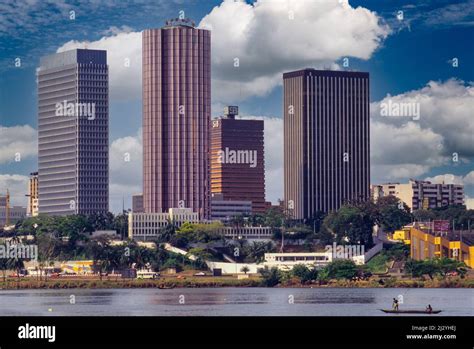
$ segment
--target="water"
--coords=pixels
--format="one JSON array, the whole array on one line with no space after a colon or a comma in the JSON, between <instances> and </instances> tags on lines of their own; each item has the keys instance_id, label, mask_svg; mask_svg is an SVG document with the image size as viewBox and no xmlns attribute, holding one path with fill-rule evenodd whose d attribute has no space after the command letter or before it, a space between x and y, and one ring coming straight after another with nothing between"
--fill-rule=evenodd
<instances>
[{"instance_id":1,"label":"water","mask_svg":"<svg viewBox=\"0 0 474 349\"><path fill-rule=\"evenodd\" d=\"M399 309L423 309L429 303L436 309L442 309L443 316L474 316L474 289L415 289L319 288L288 288L284 289L272 288L197 288L195 289L72 289L58 290L18 290L0 291L0 316L136 316L140 315L149 316L385 316L395 316L383 313L378 309L391 307L392 298L402 295L404 300ZM75 304L70 303L72 294L75 298Z\"/></svg>"}]
</instances>

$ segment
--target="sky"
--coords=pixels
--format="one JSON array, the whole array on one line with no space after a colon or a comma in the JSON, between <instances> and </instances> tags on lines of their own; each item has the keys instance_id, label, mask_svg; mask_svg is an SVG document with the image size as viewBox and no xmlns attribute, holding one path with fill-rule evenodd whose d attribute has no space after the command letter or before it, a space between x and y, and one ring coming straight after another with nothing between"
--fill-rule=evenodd
<instances>
[{"instance_id":1,"label":"sky","mask_svg":"<svg viewBox=\"0 0 474 349\"><path fill-rule=\"evenodd\" d=\"M225 105L239 105L241 117L265 119L266 197L274 203L283 196L282 73L307 68L368 71L370 75L371 129L371 183L405 182L410 178L465 185L466 203L474 209L474 49L474 1L416 1L276 0L239 1L197 0L136 0L81 0L77 1L3 0L0 4L0 194L10 190L13 205L26 205L27 182L29 173L37 170L37 98L36 71L41 56L76 48L106 49L108 54L110 93L110 209L114 213L131 206L131 194L142 192L141 105L141 31L148 28L160 28L166 20L183 14L194 20L199 27L211 30L212 74L212 116L220 116ZM395 107L414 106L404 115L397 115ZM124 153L130 154L130 161L124 161Z\"/></svg>"}]
</instances>

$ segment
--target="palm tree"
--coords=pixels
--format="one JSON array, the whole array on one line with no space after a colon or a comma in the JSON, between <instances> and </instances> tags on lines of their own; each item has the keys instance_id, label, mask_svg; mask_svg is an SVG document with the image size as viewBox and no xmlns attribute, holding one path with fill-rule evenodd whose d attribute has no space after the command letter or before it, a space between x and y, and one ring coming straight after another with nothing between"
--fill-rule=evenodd
<instances>
[{"instance_id":1,"label":"palm tree","mask_svg":"<svg viewBox=\"0 0 474 349\"><path fill-rule=\"evenodd\" d=\"M12 267L12 259L8 258L1 258L0 261L0 268L2 271L3 277L3 281L5 284L7 275L6 277L7 270L11 269Z\"/></svg>"},{"instance_id":2,"label":"palm tree","mask_svg":"<svg viewBox=\"0 0 474 349\"><path fill-rule=\"evenodd\" d=\"M250 271L250 270L248 266L243 266L240 271L243 272L245 273L243 274L248 274L246 273Z\"/></svg>"},{"instance_id":3,"label":"palm tree","mask_svg":"<svg viewBox=\"0 0 474 349\"><path fill-rule=\"evenodd\" d=\"M18 258L13 258L12 261L11 267L15 270L16 270L17 278L18 283L19 283L20 277L20 273L23 268L24 270L24 262L22 259Z\"/></svg>"}]
</instances>

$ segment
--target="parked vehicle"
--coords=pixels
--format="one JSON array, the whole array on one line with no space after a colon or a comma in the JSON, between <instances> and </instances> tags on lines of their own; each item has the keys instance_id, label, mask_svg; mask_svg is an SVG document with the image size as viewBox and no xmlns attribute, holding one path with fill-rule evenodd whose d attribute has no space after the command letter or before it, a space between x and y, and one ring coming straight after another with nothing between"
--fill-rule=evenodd
<instances>
[{"instance_id":1,"label":"parked vehicle","mask_svg":"<svg viewBox=\"0 0 474 349\"><path fill-rule=\"evenodd\" d=\"M137 279L155 279L159 277L159 273L151 271L152 270L138 270L137 273Z\"/></svg>"}]
</instances>

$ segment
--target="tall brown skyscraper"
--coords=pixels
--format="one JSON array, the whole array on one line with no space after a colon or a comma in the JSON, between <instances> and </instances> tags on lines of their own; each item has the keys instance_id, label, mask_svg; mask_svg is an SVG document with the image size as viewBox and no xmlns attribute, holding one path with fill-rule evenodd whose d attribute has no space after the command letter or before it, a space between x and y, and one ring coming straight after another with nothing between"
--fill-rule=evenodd
<instances>
[{"instance_id":1,"label":"tall brown skyscraper","mask_svg":"<svg viewBox=\"0 0 474 349\"><path fill-rule=\"evenodd\" d=\"M210 31L196 28L190 20L172 19L162 29L151 29L143 31L143 200L145 212L165 212L172 207L186 207L198 212L201 218L208 218L210 211L210 181L209 140L211 93L210 51L211 37Z\"/></svg>"},{"instance_id":2,"label":"tall brown skyscraper","mask_svg":"<svg viewBox=\"0 0 474 349\"><path fill-rule=\"evenodd\" d=\"M337 209L347 200L369 199L370 195L369 120L369 74L364 72L328 71L319 71L310 68L283 74L284 84L284 191L285 203L294 219L310 219L316 211L328 212Z\"/></svg>"},{"instance_id":3,"label":"tall brown skyscraper","mask_svg":"<svg viewBox=\"0 0 474 349\"><path fill-rule=\"evenodd\" d=\"M262 213L266 211L265 198L265 175L264 152L264 120L251 120L235 119L235 115L238 114L238 107L234 106L226 107L225 116L212 121L211 134L211 190L213 194L222 194L223 200L242 201L252 201L252 213Z\"/></svg>"}]
</instances>

